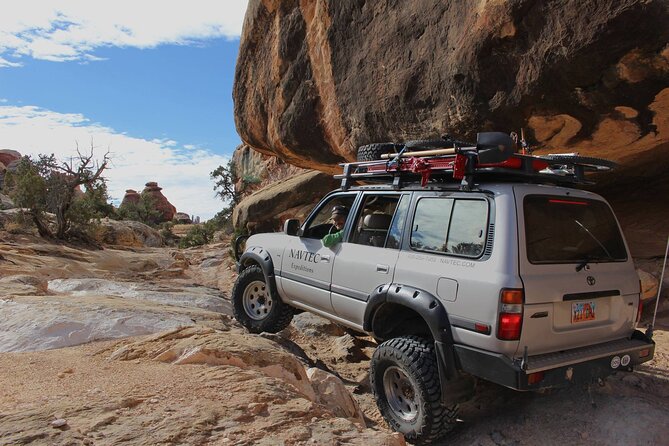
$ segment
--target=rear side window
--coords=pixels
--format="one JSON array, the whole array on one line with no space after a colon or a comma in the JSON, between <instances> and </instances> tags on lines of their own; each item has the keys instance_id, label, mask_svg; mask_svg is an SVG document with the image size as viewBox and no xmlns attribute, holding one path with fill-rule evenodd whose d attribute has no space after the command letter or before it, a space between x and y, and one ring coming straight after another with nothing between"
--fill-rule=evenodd
<instances>
[{"instance_id":1,"label":"rear side window","mask_svg":"<svg viewBox=\"0 0 669 446\"><path fill-rule=\"evenodd\" d=\"M524 198L524 214L527 258L532 263L571 263L583 261L593 261L606 262L627 260L627 254L623 240L612 212L607 204L601 201L588 199L530 195Z\"/></svg>"},{"instance_id":2,"label":"rear side window","mask_svg":"<svg viewBox=\"0 0 669 446\"><path fill-rule=\"evenodd\" d=\"M480 257L484 250L488 215L488 203L483 200L474 200L443 198L423 198L418 201L412 228L410 244L412 249L444 253L475 258Z\"/></svg>"}]
</instances>

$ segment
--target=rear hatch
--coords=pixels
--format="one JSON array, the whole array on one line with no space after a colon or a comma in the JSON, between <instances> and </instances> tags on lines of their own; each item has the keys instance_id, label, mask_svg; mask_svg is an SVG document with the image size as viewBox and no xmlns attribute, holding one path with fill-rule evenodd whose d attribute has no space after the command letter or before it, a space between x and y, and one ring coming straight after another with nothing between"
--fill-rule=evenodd
<instances>
[{"instance_id":1,"label":"rear hatch","mask_svg":"<svg viewBox=\"0 0 669 446\"><path fill-rule=\"evenodd\" d=\"M582 191L525 185L514 187L518 212L520 261L519 269L525 292L524 316L518 355L523 354L526 347L529 356L597 344L630 336L634 327L639 294L639 281L615 216L607 203L597 195Z\"/></svg>"}]
</instances>

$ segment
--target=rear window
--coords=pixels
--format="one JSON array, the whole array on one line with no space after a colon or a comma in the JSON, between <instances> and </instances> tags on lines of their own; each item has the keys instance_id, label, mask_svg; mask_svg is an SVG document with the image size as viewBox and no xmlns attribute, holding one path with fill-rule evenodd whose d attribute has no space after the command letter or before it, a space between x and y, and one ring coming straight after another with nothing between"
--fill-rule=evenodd
<instances>
[{"instance_id":1,"label":"rear window","mask_svg":"<svg viewBox=\"0 0 669 446\"><path fill-rule=\"evenodd\" d=\"M533 195L525 197L524 208L527 259L532 263L571 263L583 261L606 262L627 260L626 249L616 221L608 205L601 201L577 198Z\"/></svg>"}]
</instances>

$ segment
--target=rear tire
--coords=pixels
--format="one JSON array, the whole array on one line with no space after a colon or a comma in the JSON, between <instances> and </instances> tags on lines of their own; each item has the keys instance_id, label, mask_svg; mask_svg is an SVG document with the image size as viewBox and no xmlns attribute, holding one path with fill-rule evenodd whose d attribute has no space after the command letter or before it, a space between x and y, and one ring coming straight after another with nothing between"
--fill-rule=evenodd
<instances>
[{"instance_id":1,"label":"rear tire","mask_svg":"<svg viewBox=\"0 0 669 446\"><path fill-rule=\"evenodd\" d=\"M379 410L391 428L403 434L409 442L420 444L428 444L442 437L454 428L458 409L457 405L446 408L441 402L441 389L434 346L434 342L415 336L408 336L391 339L382 343L376 350L372 358L370 368L370 384Z\"/></svg>"},{"instance_id":2,"label":"rear tire","mask_svg":"<svg viewBox=\"0 0 669 446\"><path fill-rule=\"evenodd\" d=\"M374 144L365 145L359 147L357 153L357 161L359 162L380 160L382 155L390 153L396 153L398 149L402 147L401 145L397 145L393 143L376 143Z\"/></svg>"},{"instance_id":3,"label":"rear tire","mask_svg":"<svg viewBox=\"0 0 669 446\"><path fill-rule=\"evenodd\" d=\"M276 333L287 327L291 322L294 312L292 308L282 302L279 296L271 292L265 281L264 273L259 266L254 265L247 268L240 273L233 288L232 297L233 317L251 333Z\"/></svg>"}]
</instances>

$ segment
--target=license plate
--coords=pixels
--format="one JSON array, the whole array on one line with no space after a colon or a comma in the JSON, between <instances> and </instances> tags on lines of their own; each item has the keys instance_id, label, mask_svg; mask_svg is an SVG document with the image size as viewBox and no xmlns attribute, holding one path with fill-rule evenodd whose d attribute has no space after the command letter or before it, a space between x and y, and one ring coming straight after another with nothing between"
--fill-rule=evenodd
<instances>
[{"instance_id":1,"label":"license plate","mask_svg":"<svg viewBox=\"0 0 669 446\"><path fill-rule=\"evenodd\" d=\"M596 319L595 310L596 306L595 302L589 301L591 302L572 303L572 323L582 322L587 321L591 321Z\"/></svg>"}]
</instances>

